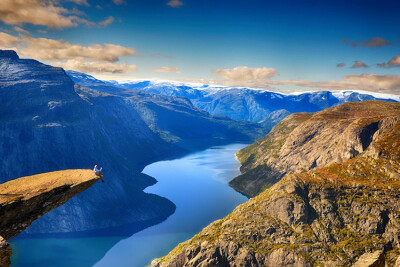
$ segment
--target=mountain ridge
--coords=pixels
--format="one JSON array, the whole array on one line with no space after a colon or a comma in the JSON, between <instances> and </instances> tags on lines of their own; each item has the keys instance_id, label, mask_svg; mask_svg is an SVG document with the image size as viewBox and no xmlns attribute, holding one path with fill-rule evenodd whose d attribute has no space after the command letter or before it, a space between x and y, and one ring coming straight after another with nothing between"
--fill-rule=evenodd
<instances>
[{"instance_id":1,"label":"mountain ridge","mask_svg":"<svg viewBox=\"0 0 400 267\"><path fill-rule=\"evenodd\" d=\"M287 93L277 92L269 90L240 87L233 87L203 84L167 81L150 80L118 81L101 81L89 75L72 71L67 71L67 73L77 84L91 84L96 83L120 88L119 91L130 90L139 90L161 95L165 95L189 99L195 107L206 111L214 115L223 115L233 119L246 120L254 122L260 122L268 131L288 114L298 112L315 112L320 111L326 108L350 101L376 100L395 101L400 101L400 96L383 94L375 92L363 91L310 91ZM281 116L270 119L277 112L281 112Z\"/></svg>"},{"instance_id":2,"label":"mountain ridge","mask_svg":"<svg viewBox=\"0 0 400 267\"><path fill-rule=\"evenodd\" d=\"M250 196L254 196L278 181L282 177L288 173L304 171L334 163L342 162L355 157L367 150L372 151L370 145L373 138L377 138L380 132L394 123L388 118L391 113L397 119L397 104L369 101L362 102L350 102L315 113L299 113L291 115L282 121L266 136L260 139L255 143L237 152L237 156L242 164L241 169L242 174L231 181L230 185L238 191ZM365 105L369 106L369 110L362 109ZM357 121L352 117L357 115ZM334 131L338 135L331 135Z\"/></svg>"}]
</instances>

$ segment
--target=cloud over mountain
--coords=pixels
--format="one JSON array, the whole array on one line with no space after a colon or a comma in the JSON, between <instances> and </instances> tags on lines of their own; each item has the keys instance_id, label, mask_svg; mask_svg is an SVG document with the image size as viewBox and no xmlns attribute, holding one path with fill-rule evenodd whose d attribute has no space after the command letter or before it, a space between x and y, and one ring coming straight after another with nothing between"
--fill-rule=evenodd
<instances>
[{"instance_id":1,"label":"cloud over mountain","mask_svg":"<svg viewBox=\"0 0 400 267\"><path fill-rule=\"evenodd\" d=\"M277 74L277 71L273 68L262 67L260 68L253 68L246 66L240 66L230 69L218 69L212 70L212 73L219 75L225 79L235 81L242 81L259 80L271 78Z\"/></svg>"},{"instance_id":2,"label":"cloud over mountain","mask_svg":"<svg viewBox=\"0 0 400 267\"><path fill-rule=\"evenodd\" d=\"M0 48L12 48L20 53L21 56L50 62L54 65L73 70L91 73L131 73L137 71L137 66L133 64L116 64L122 56L130 56L135 55L136 51L132 48L109 43L103 44L94 44L86 46L79 44L72 44L63 40L57 40L45 38L35 38L30 36L24 35L20 37L13 36L6 33L0 32Z\"/></svg>"},{"instance_id":3,"label":"cloud over mountain","mask_svg":"<svg viewBox=\"0 0 400 267\"><path fill-rule=\"evenodd\" d=\"M69 70L73 70L86 73L111 73L115 74L130 73L137 71L137 66L133 64L116 64L109 62L102 62L88 61L84 59L73 59L63 62L58 61L51 64Z\"/></svg>"},{"instance_id":4,"label":"cloud over mountain","mask_svg":"<svg viewBox=\"0 0 400 267\"><path fill-rule=\"evenodd\" d=\"M35 38L28 36L23 36L21 39L22 44L21 53L25 56L29 56L39 60L65 60L79 58L83 58L102 61L113 62L117 62L120 56L129 56L133 55L137 52L132 48L108 43L104 44L94 44L86 46L78 44L72 44L63 40L57 40L45 38Z\"/></svg>"},{"instance_id":5,"label":"cloud over mountain","mask_svg":"<svg viewBox=\"0 0 400 267\"><path fill-rule=\"evenodd\" d=\"M284 80L270 81L269 84L279 85L284 84L292 84L303 87L316 89L321 90L363 90L386 93L395 94L400 95L400 75L389 75L367 74L360 74L358 75L348 75L343 77L341 81L325 81L317 82L301 80Z\"/></svg>"}]
</instances>

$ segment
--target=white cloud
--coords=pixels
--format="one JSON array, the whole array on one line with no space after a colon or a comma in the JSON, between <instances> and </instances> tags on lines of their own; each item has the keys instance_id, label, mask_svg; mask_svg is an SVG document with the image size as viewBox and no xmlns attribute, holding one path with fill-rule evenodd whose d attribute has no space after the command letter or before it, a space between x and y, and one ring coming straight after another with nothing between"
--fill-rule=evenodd
<instances>
[{"instance_id":1,"label":"white cloud","mask_svg":"<svg viewBox=\"0 0 400 267\"><path fill-rule=\"evenodd\" d=\"M16 25L29 24L45 26L49 28L58 29L76 27L81 24L88 26L106 26L112 22L110 17L99 23L92 22L84 18L85 13L75 8L70 10L61 6L61 2L69 1L80 5L89 6L88 0L1 0L0 7L0 21L10 25Z\"/></svg>"},{"instance_id":2,"label":"white cloud","mask_svg":"<svg viewBox=\"0 0 400 267\"><path fill-rule=\"evenodd\" d=\"M109 25L115 21L115 18L111 16L109 17L103 21L99 22L99 26L100 25L105 27Z\"/></svg>"},{"instance_id":3,"label":"white cloud","mask_svg":"<svg viewBox=\"0 0 400 267\"><path fill-rule=\"evenodd\" d=\"M363 44L366 47L377 47L388 46L392 44L384 39L385 38L379 37L371 37L373 38L367 41Z\"/></svg>"},{"instance_id":4,"label":"white cloud","mask_svg":"<svg viewBox=\"0 0 400 267\"><path fill-rule=\"evenodd\" d=\"M393 57L388 63L389 66L394 67L400 67L400 55L396 55L398 56Z\"/></svg>"},{"instance_id":5,"label":"white cloud","mask_svg":"<svg viewBox=\"0 0 400 267\"><path fill-rule=\"evenodd\" d=\"M75 4L87 6L87 7L90 6L88 2L86 1L88 0L66 0L74 3L75 3Z\"/></svg>"},{"instance_id":6,"label":"white cloud","mask_svg":"<svg viewBox=\"0 0 400 267\"><path fill-rule=\"evenodd\" d=\"M73 59L63 62L58 61L56 62L52 62L52 65L64 68L64 69L73 70L85 73L111 73L115 74L130 73L137 71L137 66L132 64L117 64L109 62L103 62L89 61L82 59Z\"/></svg>"},{"instance_id":7,"label":"white cloud","mask_svg":"<svg viewBox=\"0 0 400 267\"><path fill-rule=\"evenodd\" d=\"M26 34L31 34L29 32L20 27L16 26L12 28L14 29L14 30L21 33Z\"/></svg>"},{"instance_id":8,"label":"white cloud","mask_svg":"<svg viewBox=\"0 0 400 267\"><path fill-rule=\"evenodd\" d=\"M114 4L119 5L125 4L124 0L113 0Z\"/></svg>"},{"instance_id":9,"label":"white cloud","mask_svg":"<svg viewBox=\"0 0 400 267\"><path fill-rule=\"evenodd\" d=\"M180 72L179 68L172 66L170 67L163 67L157 68L154 70L155 72L168 73L180 73Z\"/></svg>"},{"instance_id":10,"label":"white cloud","mask_svg":"<svg viewBox=\"0 0 400 267\"><path fill-rule=\"evenodd\" d=\"M44 38L35 38L28 36L17 37L1 32L0 33L0 48L11 48L17 51L20 56L44 61L48 61L52 65L87 73L130 73L138 71L136 65L130 64L116 64L120 56L130 56L136 54L135 49L113 44L93 44L88 46L84 46L79 44L74 44L61 40L56 40Z\"/></svg>"},{"instance_id":11,"label":"white cloud","mask_svg":"<svg viewBox=\"0 0 400 267\"><path fill-rule=\"evenodd\" d=\"M19 38L16 37L3 32L0 32L0 47L4 47L4 48L12 46L18 43L19 42Z\"/></svg>"},{"instance_id":12,"label":"white cloud","mask_svg":"<svg viewBox=\"0 0 400 267\"><path fill-rule=\"evenodd\" d=\"M350 45L353 47L378 47L389 46L393 44L387 41L382 37L373 37L369 40L365 41L350 41L349 39L343 38L341 39L345 44Z\"/></svg>"},{"instance_id":13,"label":"white cloud","mask_svg":"<svg viewBox=\"0 0 400 267\"><path fill-rule=\"evenodd\" d=\"M359 61L355 61L355 63L350 67L354 69L357 68L368 68L368 64L367 66L364 62Z\"/></svg>"},{"instance_id":14,"label":"white cloud","mask_svg":"<svg viewBox=\"0 0 400 267\"><path fill-rule=\"evenodd\" d=\"M269 84L273 85L292 84L303 87L316 89L321 90L363 90L386 93L396 94L400 94L400 75L389 75L367 74L360 74L358 75L350 75L344 76L341 81L332 81L318 82L299 80L282 80L270 81Z\"/></svg>"},{"instance_id":15,"label":"white cloud","mask_svg":"<svg viewBox=\"0 0 400 267\"><path fill-rule=\"evenodd\" d=\"M57 1L31 0L2 0L0 6L0 20L7 24L11 24L11 25L28 23L36 25L42 25L51 28L56 28L58 29L77 26L78 24L74 16L68 16L69 11L61 6L55 4Z\"/></svg>"},{"instance_id":16,"label":"white cloud","mask_svg":"<svg viewBox=\"0 0 400 267\"><path fill-rule=\"evenodd\" d=\"M273 68L261 67L263 68L252 68L245 66L241 66L230 69L216 69L212 71L212 73L217 74L224 78L225 79L233 81L244 81L259 80L271 78L277 74L277 71Z\"/></svg>"},{"instance_id":17,"label":"white cloud","mask_svg":"<svg viewBox=\"0 0 400 267\"><path fill-rule=\"evenodd\" d=\"M168 2L167 5L171 7L176 8L181 6L184 5L180 0L172 0Z\"/></svg>"},{"instance_id":18,"label":"white cloud","mask_svg":"<svg viewBox=\"0 0 400 267\"><path fill-rule=\"evenodd\" d=\"M83 58L102 61L114 62L118 61L120 56L129 56L133 55L137 52L132 48L122 46L113 44L94 44L86 46L78 44L72 44L63 40L58 40L43 38L35 38L27 36L23 36L21 40L21 52L22 56L31 57L40 60L65 60L79 58Z\"/></svg>"},{"instance_id":19,"label":"white cloud","mask_svg":"<svg viewBox=\"0 0 400 267\"><path fill-rule=\"evenodd\" d=\"M260 80L240 81L205 79L180 79L180 81L200 83L230 86L246 87L261 88L270 90L284 92L310 90L361 90L384 93L400 95L400 75L388 75L366 74L361 74L357 75L345 75L341 81L318 81L318 82L302 80ZM286 85L294 85L305 89L293 88L289 89L285 87L280 87Z\"/></svg>"}]
</instances>

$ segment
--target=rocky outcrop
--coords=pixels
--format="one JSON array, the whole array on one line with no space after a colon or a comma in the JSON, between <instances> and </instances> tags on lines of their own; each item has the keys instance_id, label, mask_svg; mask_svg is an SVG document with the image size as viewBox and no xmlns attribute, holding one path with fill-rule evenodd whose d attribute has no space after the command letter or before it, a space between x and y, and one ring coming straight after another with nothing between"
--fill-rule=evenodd
<instances>
[{"instance_id":1,"label":"rocky outcrop","mask_svg":"<svg viewBox=\"0 0 400 267\"><path fill-rule=\"evenodd\" d=\"M384 252L383 250L379 250L371 253L366 253L361 256L357 261L356 263L351 266L354 267L385 267L385 261Z\"/></svg>"},{"instance_id":2,"label":"rocky outcrop","mask_svg":"<svg viewBox=\"0 0 400 267\"><path fill-rule=\"evenodd\" d=\"M11 262L10 258L12 254L10 245L8 243L4 238L0 236L0 266L8 266L12 263Z\"/></svg>"},{"instance_id":3,"label":"rocky outcrop","mask_svg":"<svg viewBox=\"0 0 400 267\"><path fill-rule=\"evenodd\" d=\"M242 174L233 180L230 185L238 191L249 196L255 196L278 181L286 174L290 173L303 172L319 167L345 161L364 153L375 154L375 144L379 138L385 135L400 118L399 111L399 104L376 101L367 101L358 103L351 102L316 113L298 113L289 116L280 123L266 136L255 143L239 151L236 155L242 164L241 170Z\"/></svg>"},{"instance_id":4,"label":"rocky outcrop","mask_svg":"<svg viewBox=\"0 0 400 267\"><path fill-rule=\"evenodd\" d=\"M10 263L11 249L6 241L22 232L30 226L32 222L51 210L62 205L75 195L85 190L95 183L98 179L91 170L65 170L24 177L0 184L0 266L8 266Z\"/></svg>"},{"instance_id":5,"label":"rocky outcrop","mask_svg":"<svg viewBox=\"0 0 400 267\"><path fill-rule=\"evenodd\" d=\"M379 102L366 102L362 104L345 104L336 108L327 110L320 114L298 114L298 120L307 122L315 116L323 115L326 119L332 116L345 119L342 125L350 125L357 122L361 125L366 125L364 119L360 119L369 109L374 112L370 122L379 121L377 129L372 128L374 133L368 148L356 156L338 163L285 175L282 179L247 202L239 206L228 216L209 225L191 239L179 245L167 255L152 262L152 266L333 266L383 266L393 266L400 255L400 175L400 120L394 119L400 115L400 104L390 104ZM336 136L339 129L333 130L327 125L337 120L326 120L324 135L328 140ZM342 139L343 142L362 148L362 143L352 142ZM299 140L303 140L303 131L298 131ZM298 141L293 134L291 143ZM327 151L319 149L321 156ZM361 126L361 131L371 128ZM315 126L320 127L317 120ZM309 132L314 130L309 126ZM356 126L350 129L360 129Z\"/></svg>"}]
</instances>

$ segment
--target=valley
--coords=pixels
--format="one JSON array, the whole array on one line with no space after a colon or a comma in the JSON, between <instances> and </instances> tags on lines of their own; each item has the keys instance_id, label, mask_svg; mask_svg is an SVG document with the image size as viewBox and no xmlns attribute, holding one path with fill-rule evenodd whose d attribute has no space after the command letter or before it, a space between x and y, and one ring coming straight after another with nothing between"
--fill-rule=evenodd
<instances>
[{"instance_id":1,"label":"valley","mask_svg":"<svg viewBox=\"0 0 400 267\"><path fill-rule=\"evenodd\" d=\"M83 73L66 71L32 60L19 58L15 52L0 50L0 97L5 103L0 118L3 122L0 129L0 153L6 159L1 174L4 182L19 176L68 168L91 168L95 163L104 167L105 183L82 192L67 203L40 218L11 243L15 252L12 264L19 266L43 264L48 261L60 266L83 266L92 265L105 266L119 260L121 266L141 266L165 254L179 243L193 237L161 260L153 262L154 266L168 266L183 263L195 266L200 261L211 265L211 254L218 253L217 265L225 261L226 253L242 253L240 257L231 259L236 263L254 261L255 266L269 262L280 265L290 263L285 261L288 256L294 264L306 264L328 260L324 257L309 259L309 254L294 252L286 255L279 250L272 256L264 251L274 251L271 246L283 247L288 241L264 240L264 233L258 242L264 254L257 254L258 248L248 248L250 240L245 228L251 225L256 231L261 225L253 215L249 216L250 223L242 226L226 223L227 229L244 229L242 237L249 240L244 243L234 238L225 243L225 234L217 238L221 244L216 249L214 241L205 245L205 252L197 255L195 259L185 258L181 254L187 244L194 249L198 244L198 240L211 242L201 236L214 236L214 232L201 229L211 222L211 228L249 196L251 203L264 196L267 202L265 209L272 212L269 216L277 216L284 205L265 193L281 186L293 175L347 162L362 155L375 156L383 151L372 150L372 143L395 124L398 116L396 96L355 92L317 92L298 94L283 94L244 88L194 88L187 85L101 81ZM238 145L217 146L258 140L235 154L242 165L241 174L233 172L237 163L232 157ZM319 236L313 237L300 235L298 240L290 241L296 246L305 242L332 242ZM332 259L336 264L353 262L362 250L356 250L349 259ZM295 222L302 229L328 227L319 225L307 226L311 219ZM187 184L185 174L189 175L194 169L197 173L196 184ZM248 216L242 204L229 217ZM27 247L55 252L43 255L34 249L28 254L21 254ZM162 179L171 167L182 172ZM283 220L270 231L279 231L287 221ZM209 207L222 201L228 205L218 205L214 213ZM309 216L291 210L287 216ZM305 182L294 175L295 187ZM176 232L177 227L184 227L191 225L189 230ZM129 260L135 247L137 251L136 260ZM178 197L180 192L190 193L191 188L195 190L189 195ZM290 197L285 203L291 207L295 205ZM215 184L217 175L223 175L223 180ZM182 212L188 203L195 205ZM307 198L305 206L314 205ZM367 236L357 236L362 243ZM66 251L62 257L56 250ZM317 211L322 208L318 205L312 208ZM339 135L331 135L340 128ZM17 168L19 162L24 162L21 168ZM182 177L172 182L176 175ZM342 222L347 215L340 215ZM387 101L371 101L383 98ZM313 184L307 184L306 192ZM295 235L286 231L283 235ZM389 194L388 201L395 197ZM248 219L237 219L242 223ZM378 236L376 242L383 243ZM333 201L345 201L341 198ZM341 237L345 243L347 237Z\"/></svg>"},{"instance_id":2,"label":"valley","mask_svg":"<svg viewBox=\"0 0 400 267\"><path fill-rule=\"evenodd\" d=\"M245 203L239 206L229 215L212 223L191 239L178 245L167 255L154 261L151 266L331 266L398 266L400 259L399 247L400 227L399 213L400 159L399 148L400 104L377 101L366 101L361 103L351 102L313 114L304 113L291 115L275 127L272 132L256 143L236 153L243 163L241 171L245 173L234 180L234 186L240 186L247 190L256 184L265 189ZM290 166L286 170L280 166ZM272 142L277 138L281 142ZM292 146L287 151L286 146ZM344 133L338 134L339 129Z\"/></svg>"},{"instance_id":3,"label":"valley","mask_svg":"<svg viewBox=\"0 0 400 267\"><path fill-rule=\"evenodd\" d=\"M178 244L190 238L212 221L223 217L233 210L236 206L246 201L247 198L230 188L228 183L231 179L239 174L239 162L234 158L234 153L246 145L240 144L214 147L173 160L157 162L147 166L143 172L157 179L158 183L147 188L145 192L159 195L168 198L177 206L176 212L163 222L132 235L124 237L114 233L107 236L80 237L62 236L56 238L44 235L39 238L17 238L10 242L14 253L12 258L13 266L45 265L49 264L53 266L108 266L112 265L137 267L146 266L155 258L162 256ZM41 253L46 250L50 253Z\"/></svg>"}]
</instances>

